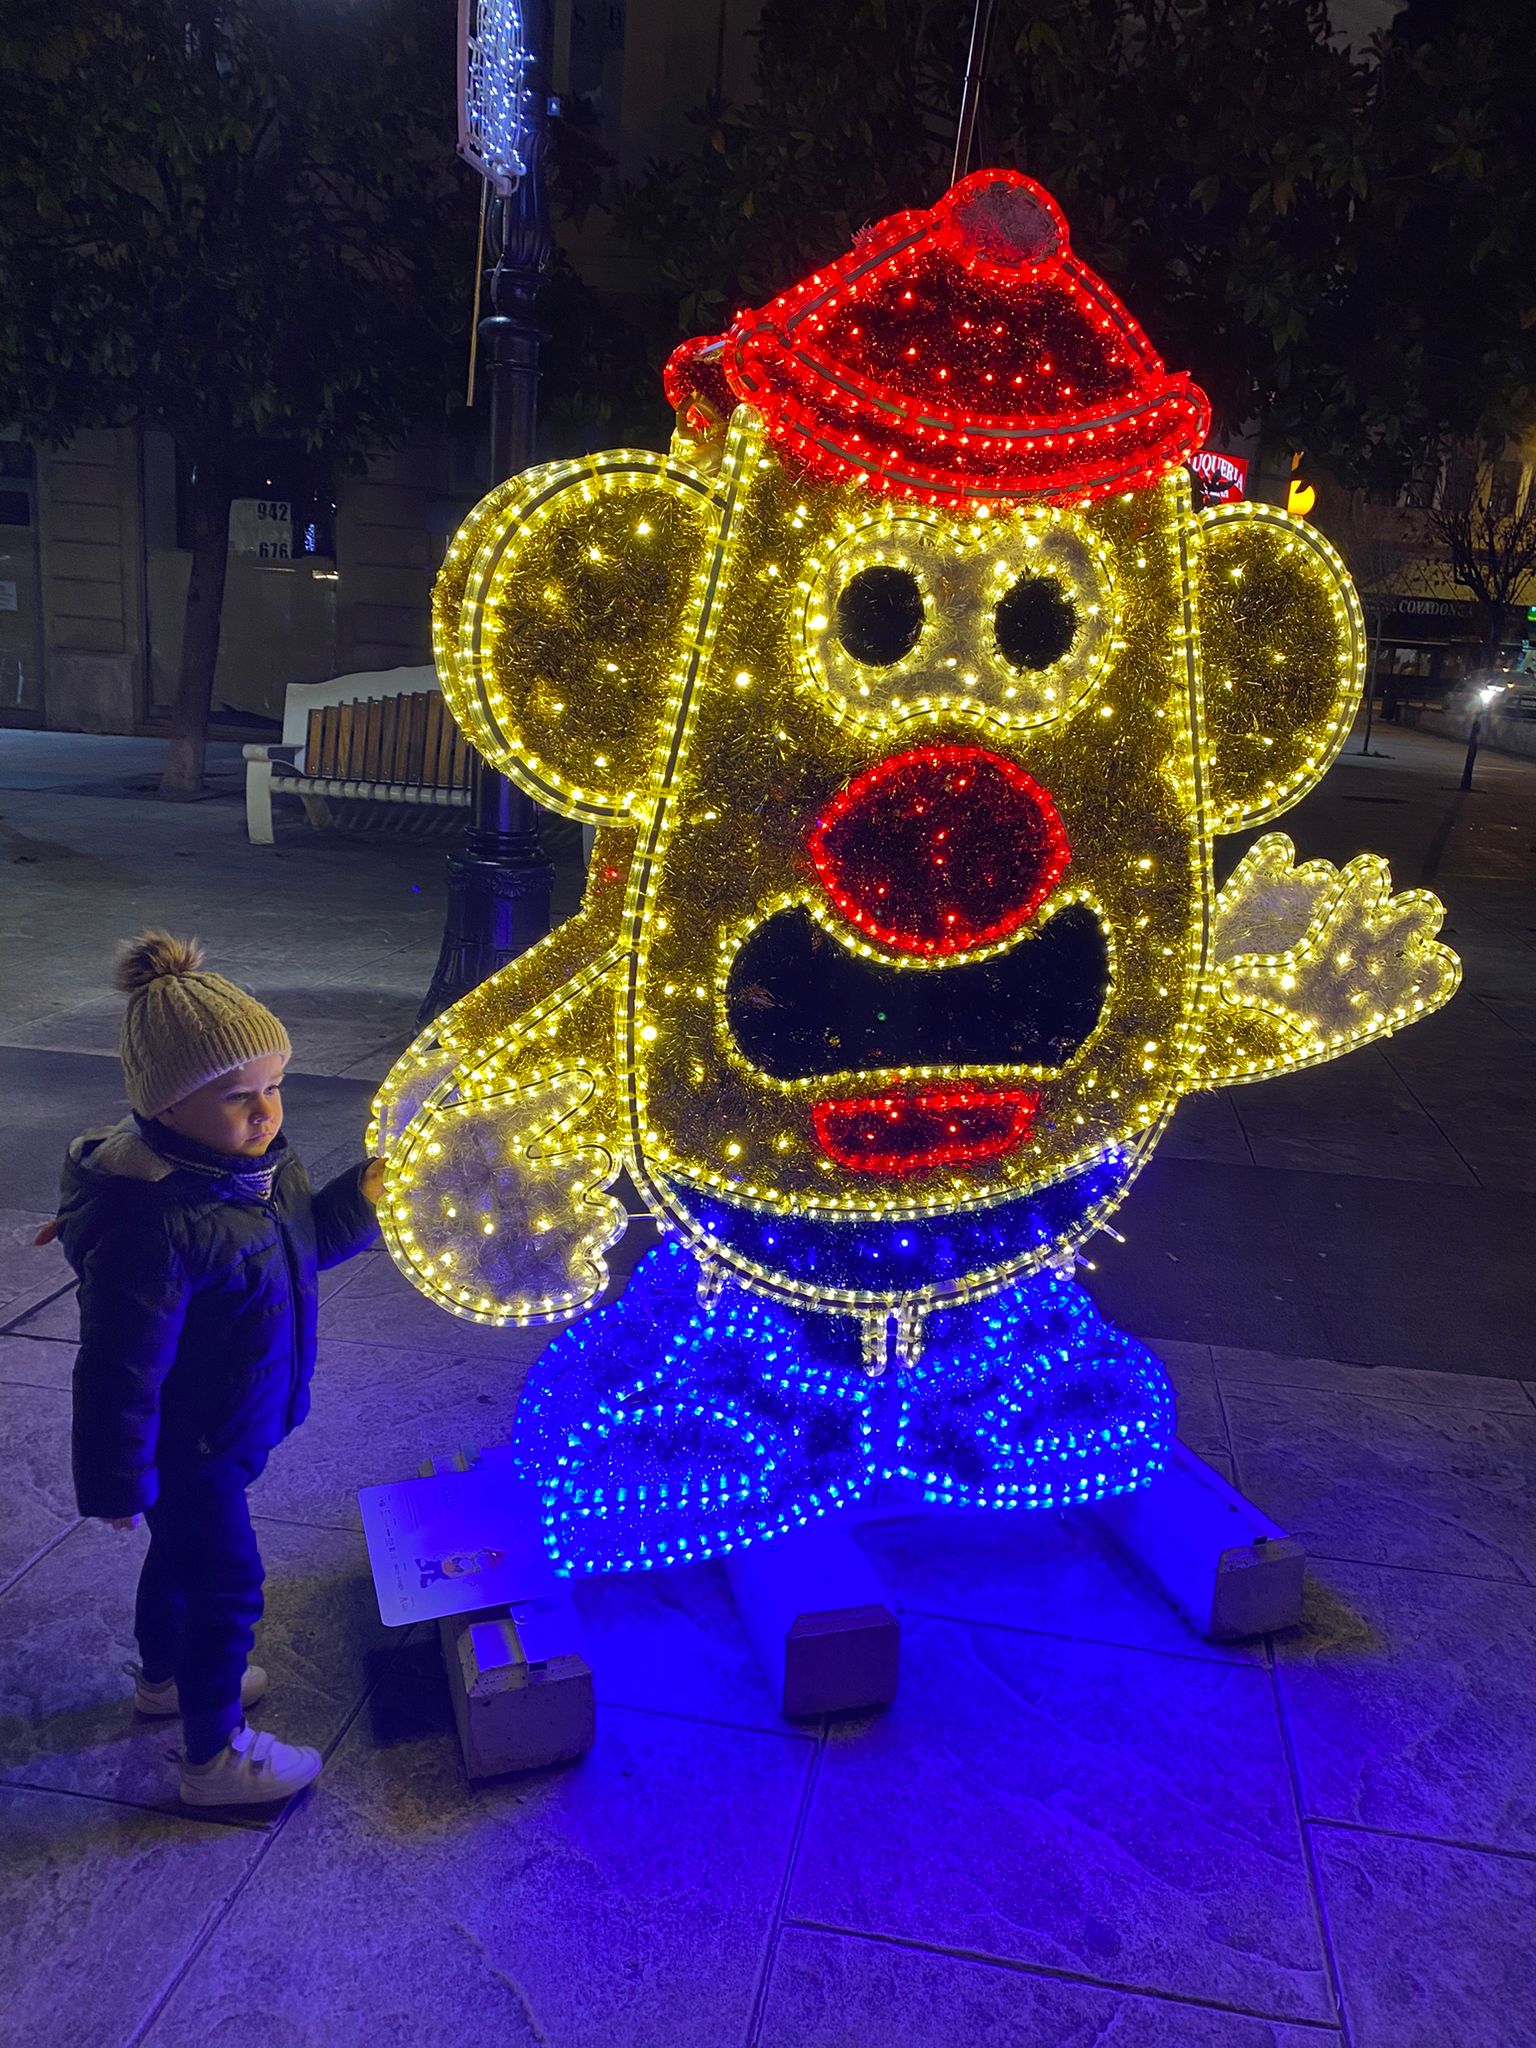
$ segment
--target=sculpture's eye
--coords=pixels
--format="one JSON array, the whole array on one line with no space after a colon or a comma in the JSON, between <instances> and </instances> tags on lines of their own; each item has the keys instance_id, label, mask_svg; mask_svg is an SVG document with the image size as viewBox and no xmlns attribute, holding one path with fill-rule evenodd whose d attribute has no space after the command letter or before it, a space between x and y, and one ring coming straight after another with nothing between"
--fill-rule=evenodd
<instances>
[{"instance_id":1,"label":"sculpture's eye","mask_svg":"<svg viewBox=\"0 0 1536 2048\"><path fill-rule=\"evenodd\" d=\"M857 662L870 667L888 667L902 660L916 645L924 626L925 604L921 585L912 570L892 565L878 565L859 570L842 589L835 607L835 632L845 652Z\"/></svg>"},{"instance_id":2,"label":"sculpture's eye","mask_svg":"<svg viewBox=\"0 0 1536 2048\"><path fill-rule=\"evenodd\" d=\"M1063 659L1072 648L1078 631L1078 612L1072 598L1054 576L1025 576L1016 581L997 604L994 625L997 652L1016 671L1041 671Z\"/></svg>"}]
</instances>

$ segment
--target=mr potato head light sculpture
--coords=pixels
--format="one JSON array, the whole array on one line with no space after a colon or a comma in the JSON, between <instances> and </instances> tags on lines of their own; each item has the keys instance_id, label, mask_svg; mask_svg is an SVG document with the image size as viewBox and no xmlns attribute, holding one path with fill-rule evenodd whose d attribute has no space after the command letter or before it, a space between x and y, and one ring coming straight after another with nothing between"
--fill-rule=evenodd
<instances>
[{"instance_id":1,"label":"mr potato head light sculpture","mask_svg":"<svg viewBox=\"0 0 1536 2048\"><path fill-rule=\"evenodd\" d=\"M1382 861L1298 864L1283 834L1260 837L1218 895L1213 840L1277 818L1321 778L1350 728L1365 665L1360 606L1338 555L1312 528L1263 503L1195 511L1184 466L1209 426L1204 395L1164 366L1117 298L1074 254L1050 196L1016 172L987 170L864 233L851 253L667 364L678 427L668 456L626 450L533 469L492 491L458 532L436 586L436 654L445 696L480 753L548 807L597 829L579 914L440 1018L393 1070L377 1103L390 1252L417 1287L452 1313L489 1323L581 1321L546 1350L517 1413L514 1447L541 1487L548 1545L564 1571L650 1568L758 1541L903 1476L933 1500L1006 1508L1080 1503L1146 1483L1169 1455L1175 1404L1153 1354L1106 1323L1071 1278L1078 1250L1124 1198L1182 1096L1327 1060L1439 1007L1459 979L1434 896L1393 893ZM594 1310L626 1214L609 1190L624 1167L665 1234L615 1302Z\"/></svg>"}]
</instances>

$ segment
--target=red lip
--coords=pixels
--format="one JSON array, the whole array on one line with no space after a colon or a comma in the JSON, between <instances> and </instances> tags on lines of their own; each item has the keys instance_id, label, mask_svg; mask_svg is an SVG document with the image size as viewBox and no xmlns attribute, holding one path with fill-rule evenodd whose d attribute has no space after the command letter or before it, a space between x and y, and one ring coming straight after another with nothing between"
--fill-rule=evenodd
<instances>
[{"instance_id":1,"label":"red lip","mask_svg":"<svg viewBox=\"0 0 1536 2048\"><path fill-rule=\"evenodd\" d=\"M1027 1140L1041 1099L1037 1088L958 1087L915 1091L899 1090L876 1096L818 1102L812 1112L815 1135L824 1152L849 1170L894 1175L917 1172L949 1164L969 1164L1001 1156Z\"/></svg>"}]
</instances>

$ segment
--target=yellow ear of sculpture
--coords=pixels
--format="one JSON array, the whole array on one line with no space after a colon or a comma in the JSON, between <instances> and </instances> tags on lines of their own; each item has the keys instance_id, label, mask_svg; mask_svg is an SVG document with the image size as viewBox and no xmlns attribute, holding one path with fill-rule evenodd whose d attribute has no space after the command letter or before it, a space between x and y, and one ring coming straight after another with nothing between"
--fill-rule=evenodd
<instances>
[{"instance_id":1,"label":"yellow ear of sculpture","mask_svg":"<svg viewBox=\"0 0 1536 2048\"><path fill-rule=\"evenodd\" d=\"M648 452L617 451L529 471L487 496L456 536L434 590L434 647L443 690L452 712L482 756L550 808L590 823L619 822L640 815L670 688L687 655L716 543L722 501L718 482L682 464Z\"/></svg>"},{"instance_id":2,"label":"yellow ear of sculpture","mask_svg":"<svg viewBox=\"0 0 1536 2048\"><path fill-rule=\"evenodd\" d=\"M1326 773L1350 729L1364 679L1366 642L1359 601L1342 560L1319 532L1275 507L1253 503L1216 508L1200 516L1202 539L1199 603L1204 716L1211 814L1215 831L1226 834L1265 824L1291 807Z\"/></svg>"},{"instance_id":3,"label":"yellow ear of sculpture","mask_svg":"<svg viewBox=\"0 0 1536 2048\"><path fill-rule=\"evenodd\" d=\"M1394 895L1386 861L1364 853L1340 869L1322 860L1295 865L1295 847L1284 833L1270 833L1255 842L1220 893L1213 922L1209 971L1212 986L1196 1088L1231 1085L1322 1062L1394 1032L1441 1007L1455 992L1462 974L1458 957L1436 938L1445 908L1431 892L1413 889Z\"/></svg>"}]
</instances>

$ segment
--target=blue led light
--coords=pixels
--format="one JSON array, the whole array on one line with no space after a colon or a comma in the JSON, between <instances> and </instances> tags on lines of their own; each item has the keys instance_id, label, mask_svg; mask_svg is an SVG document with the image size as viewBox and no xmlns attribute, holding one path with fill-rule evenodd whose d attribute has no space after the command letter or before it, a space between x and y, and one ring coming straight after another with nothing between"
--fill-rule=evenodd
<instances>
[{"instance_id":1,"label":"blue led light","mask_svg":"<svg viewBox=\"0 0 1536 2048\"><path fill-rule=\"evenodd\" d=\"M1131 1172L1131 1157L1117 1149L1050 1188L982 1208L925 1217L918 1223L776 1215L689 1187L676 1187L676 1197L710 1236L747 1259L790 1278L828 1288L902 1289L946 1283L959 1277L1008 1263L1035 1248L1070 1240L1085 1214L1120 1191Z\"/></svg>"},{"instance_id":2,"label":"blue led light","mask_svg":"<svg viewBox=\"0 0 1536 2048\"><path fill-rule=\"evenodd\" d=\"M882 1479L913 1480L932 1502L1003 1508L1060 1508L1135 1488L1163 1468L1174 1431L1174 1397L1153 1354L1106 1323L1080 1288L1051 1276L930 1317L920 1360L874 1381L864 1372L857 1320L797 1313L727 1282L707 1309L698 1305L694 1257L670 1239L643 1258L624 1294L554 1340L518 1410L511 1449L540 1483L546 1541L561 1572L581 1574L649 1569L728 1553L864 1499Z\"/></svg>"}]
</instances>

